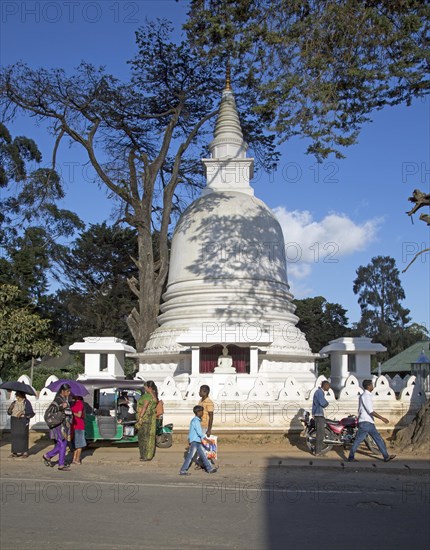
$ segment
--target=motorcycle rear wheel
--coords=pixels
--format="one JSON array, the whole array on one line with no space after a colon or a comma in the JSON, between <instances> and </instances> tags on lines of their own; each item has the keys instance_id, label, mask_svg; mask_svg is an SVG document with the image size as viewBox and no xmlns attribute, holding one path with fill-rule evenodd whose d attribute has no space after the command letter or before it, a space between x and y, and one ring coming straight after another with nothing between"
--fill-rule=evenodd
<instances>
[{"instance_id":1,"label":"motorcycle rear wheel","mask_svg":"<svg viewBox=\"0 0 430 550\"><path fill-rule=\"evenodd\" d=\"M163 433L161 434L156 436L156 446L159 448L170 448L172 445L172 434L170 433Z\"/></svg>"},{"instance_id":2,"label":"motorcycle rear wheel","mask_svg":"<svg viewBox=\"0 0 430 550\"><path fill-rule=\"evenodd\" d=\"M312 454L315 454L315 449L316 431L314 428L306 433L306 442L308 447ZM326 443L323 443L323 447L320 454L325 454L330 451L334 446ZM331 432L325 427L324 438L331 438Z\"/></svg>"}]
</instances>

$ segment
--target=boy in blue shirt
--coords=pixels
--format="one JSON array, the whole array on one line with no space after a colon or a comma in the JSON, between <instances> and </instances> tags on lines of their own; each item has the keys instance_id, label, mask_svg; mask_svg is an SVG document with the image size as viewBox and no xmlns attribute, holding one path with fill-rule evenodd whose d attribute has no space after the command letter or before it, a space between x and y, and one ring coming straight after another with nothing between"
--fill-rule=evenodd
<instances>
[{"instance_id":1,"label":"boy in blue shirt","mask_svg":"<svg viewBox=\"0 0 430 550\"><path fill-rule=\"evenodd\" d=\"M207 457L202 444L202 440L205 438L201 425L201 419L203 415L204 407L198 405L193 408L193 410L195 417L191 420L188 438L189 442L189 448L184 462L180 470L180 475L190 475L187 471L191 463L193 458L196 453L202 461L207 472L210 473L214 473L218 470L212 466Z\"/></svg>"}]
</instances>

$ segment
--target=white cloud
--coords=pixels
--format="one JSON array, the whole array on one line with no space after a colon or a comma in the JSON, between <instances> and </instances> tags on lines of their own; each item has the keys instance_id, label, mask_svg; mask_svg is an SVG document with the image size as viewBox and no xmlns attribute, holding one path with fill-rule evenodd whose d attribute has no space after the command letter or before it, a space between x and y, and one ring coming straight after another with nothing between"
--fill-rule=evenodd
<instances>
[{"instance_id":1,"label":"white cloud","mask_svg":"<svg viewBox=\"0 0 430 550\"><path fill-rule=\"evenodd\" d=\"M288 211L281 206L274 209L275 214L281 225L284 235L289 275L294 278L301 279L308 277L311 271L311 264L323 261L327 263L337 262L340 257L353 254L358 251L364 250L369 244L375 240L379 227L383 220L379 218L371 219L358 224L353 221L345 214L331 213L319 221L315 221L310 211Z\"/></svg>"}]
</instances>

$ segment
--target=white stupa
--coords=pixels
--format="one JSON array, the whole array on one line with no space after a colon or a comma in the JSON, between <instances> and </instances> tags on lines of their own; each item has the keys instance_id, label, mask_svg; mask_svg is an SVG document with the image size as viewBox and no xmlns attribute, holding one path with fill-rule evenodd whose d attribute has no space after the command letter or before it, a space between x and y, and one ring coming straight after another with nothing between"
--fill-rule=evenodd
<instances>
[{"instance_id":1,"label":"white stupa","mask_svg":"<svg viewBox=\"0 0 430 550\"><path fill-rule=\"evenodd\" d=\"M228 378L234 376L238 388L245 392L252 388L257 377L266 379L273 392L282 387L287 377L292 376L306 390L315 385L315 358L302 332L296 328L297 320L287 277L284 240L281 227L273 213L263 202L255 197L250 182L253 176L254 159L246 157L247 145L244 140L234 97L228 78L222 97L213 140L209 146L211 157L202 160L206 169L207 185L201 196L188 207L179 220L173 235L168 283L159 318L160 327L153 332L143 353L139 353L139 376L160 382L170 375L183 391L195 380L210 385L215 399Z\"/></svg>"}]
</instances>

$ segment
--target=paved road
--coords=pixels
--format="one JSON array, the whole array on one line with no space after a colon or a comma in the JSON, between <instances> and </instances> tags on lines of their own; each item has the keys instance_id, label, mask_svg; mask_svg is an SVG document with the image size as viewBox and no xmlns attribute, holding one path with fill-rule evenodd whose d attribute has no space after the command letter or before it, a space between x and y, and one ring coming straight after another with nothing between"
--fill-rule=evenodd
<instances>
[{"instance_id":1,"label":"paved road","mask_svg":"<svg viewBox=\"0 0 430 550\"><path fill-rule=\"evenodd\" d=\"M430 541L429 515L430 481L428 470L415 468L412 461L408 467L400 463L390 470L370 461L366 469L337 463L300 461L293 464L262 467L226 465L215 475L192 471L189 477L178 477L177 468L162 464L156 467L133 462L115 461L113 454L108 464L93 460L66 473L45 467L37 455L26 460L1 458L1 491L2 503L0 547L5 550L14 548L41 550L53 548L90 550L95 549L229 549L270 550L302 548L306 550L347 549L401 549L428 550Z\"/></svg>"}]
</instances>

